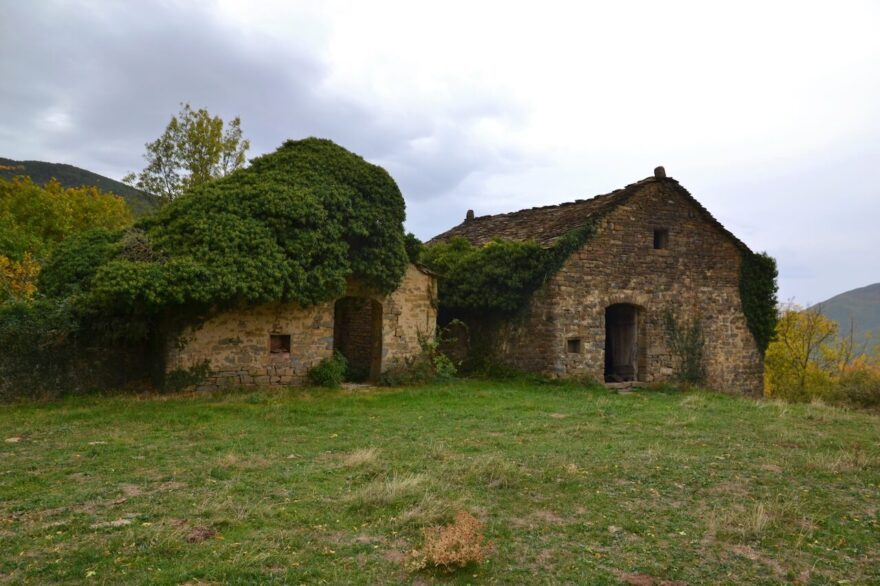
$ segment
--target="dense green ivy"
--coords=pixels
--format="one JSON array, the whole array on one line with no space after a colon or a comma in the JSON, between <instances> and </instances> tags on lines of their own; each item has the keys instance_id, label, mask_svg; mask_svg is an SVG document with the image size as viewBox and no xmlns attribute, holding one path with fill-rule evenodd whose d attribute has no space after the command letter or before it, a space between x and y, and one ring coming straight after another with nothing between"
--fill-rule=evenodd
<instances>
[{"instance_id":1,"label":"dense green ivy","mask_svg":"<svg viewBox=\"0 0 880 586\"><path fill-rule=\"evenodd\" d=\"M255 159L250 167L207 184L164 206L123 235L96 234L73 241L53 258L41 279L49 293L59 296L77 294L81 305L110 314L166 315L177 308L218 307L237 303L294 302L307 307L342 295L350 276L381 292L390 292L399 285L408 263L403 226L405 201L389 173L327 140L312 138L284 143L276 152Z\"/></svg>"},{"instance_id":2,"label":"dense green ivy","mask_svg":"<svg viewBox=\"0 0 880 586\"><path fill-rule=\"evenodd\" d=\"M553 246L546 248L534 241L494 240L482 246L474 246L463 238L455 237L446 242L426 246L421 255L421 262L440 275L439 288L439 304L446 309L472 311L486 311L504 313L514 312L527 304L530 297L546 280L560 269L567 258L593 235L594 230L591 224L570 232L555 242Z\"/></svg>"},{"instance_id":3,"label":"dense green ivy","mask_svg":"<svg viewBox=\"0 0 880 586\"><path fill-rule=\"evenodd\" d=\"M777 296L778 286L776 281L778 274L776 260L765 253L755 253L747 251L743 254L740 272L740 296L747 323L762 355L764 354L773 336L777 320Z\"/></svg>"}]
</instances>

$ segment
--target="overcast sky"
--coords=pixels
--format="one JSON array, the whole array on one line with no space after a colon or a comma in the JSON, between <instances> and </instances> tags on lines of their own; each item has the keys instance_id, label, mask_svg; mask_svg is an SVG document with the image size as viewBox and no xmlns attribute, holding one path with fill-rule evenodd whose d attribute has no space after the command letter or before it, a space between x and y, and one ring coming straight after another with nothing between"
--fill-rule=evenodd
<instances>
[{"instance_id":1,"label":"overcast sky","mask_svg":"<svg viewBox=\"0 0 880 586\"><path fill-rule=\"evenodd\" d=\"M470 207L479 215L561 202L607 192L647 176L660 163L730 229L755 250L766 250L779 260L781 298L814 303L842 291L880 280L880 1L609 2L366 2L148 2L0 0L0 157L70 163L117 179L143 166L143 144L157 137L184 100L227 119L239 114L253 156L274 150L287 138L327 137L389 170L407 198L407 227L424 240L460 222Z\"/></svg>"}]
</instances>

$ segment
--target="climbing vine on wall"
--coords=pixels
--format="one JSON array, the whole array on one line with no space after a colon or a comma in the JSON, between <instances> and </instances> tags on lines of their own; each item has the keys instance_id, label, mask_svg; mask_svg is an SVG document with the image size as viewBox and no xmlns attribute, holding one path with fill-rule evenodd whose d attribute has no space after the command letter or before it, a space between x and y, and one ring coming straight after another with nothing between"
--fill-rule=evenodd
<instances>
[{"instance_id":1,"label":"climbing vine on wall","mask_svg":"<svg viewBox=\"0 0 880 586\"><path fill-rule=\"evenodd\" d=\"M458 310L510 313L525 306L533 292L561 268L567 258L593 235L594 229L591 224L570 232L556 241L551 247L545 248L534 241L493 240L482 246L473 245L463 238L455 237L446 242L426 246L421 255L421 262L440 275L439 288L439 303L443 308Z\"/></svg>"},{"instance_id":2,"label":"climbing vine on wall","mask_svg":"<svg viewBox=\"0 0 880 586\"><path fill-rule=\"evenodd\" d=\"M760 352L764 354L773 336L777 320L777 280L778 273L775 259L764 253L754 253L746 250L743 255L740 273L740 292L741 300L748 326L756 341Z\"/></svg>"}]
</instances>

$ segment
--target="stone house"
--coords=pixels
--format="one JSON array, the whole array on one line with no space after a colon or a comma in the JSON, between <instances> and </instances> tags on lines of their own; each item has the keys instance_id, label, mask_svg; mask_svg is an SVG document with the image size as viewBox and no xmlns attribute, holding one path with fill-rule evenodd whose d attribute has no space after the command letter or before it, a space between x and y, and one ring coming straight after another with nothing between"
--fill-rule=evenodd
<instances>
[{"instance_id":1,"label":"stone house","mask_svg":"<svg viewBox=\"0 0 880 586\"><path fill-rule=\"evenodd\" d=\"M503 214L477 217L470 211L463 223L434 238L429 244L460 236L479 246L497 238L520 241L533 240L548 248L562 236L590 223L596 232L531 297L526 308L515 315L498 319L470 316L465 319L474 336L478 331L495 360L505 365L554 377L587 377L606 382L630 381L659 382L672 378L678 365L669 343L669 316L683 324L701 324L707 385L717 389L750 394L762 393L763 358L748 327L741 303L739 285L742 257L749 249L714 218L685 188L658 167L653 176L608 194L585 200Z\"/></svg>"},{"instance_id":2,"label":"stone house","mask_svg":"<svg viewBox=\"0 0 880 586\"><path fill-rule=\"evenodd\" d=\"M288 386L306 384L308 370L338 350L346 357L351 371L364 380L376 380L382 372L421 352L421 338L434 336L437 318L437 287L435 275L420 267L410 263L398 289L387 295L377 294L353 281L349 282L346 295L336 300L305 308L281 303L243 307L219 313L187 329L167 345L165 372L169 373L207 364L209 372L198 388L204 390L243 386Z\"/></svg>"}]
</instances>

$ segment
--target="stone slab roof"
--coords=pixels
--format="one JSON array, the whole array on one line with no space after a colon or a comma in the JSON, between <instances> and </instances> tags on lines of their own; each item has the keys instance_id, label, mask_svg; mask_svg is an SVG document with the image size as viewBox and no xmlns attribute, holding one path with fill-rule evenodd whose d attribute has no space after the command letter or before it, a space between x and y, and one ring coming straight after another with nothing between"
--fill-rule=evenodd
<instances>
[{"instance_id":1,"label":"stone slab roof","mask_svg":"<svg viewBox=\"0 0 880 586\"><path fill-rule=\"evenodd\" d=\"M608 193L585 199L554 205L526 209L514 212L474 217L431 239L427 244L444 242L454 237L463 237L474 245L481 246L495 239L519 241L534 240L546 248L552 246L555 241L566 234L607 213L625 202L646 185L658 182L664 182L671 185L693 202L704 216L732 239L740 248L749 249L719 222L683 187L673 178L653 176Z\"/></svg>"}]
</instances>

